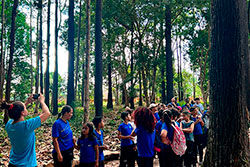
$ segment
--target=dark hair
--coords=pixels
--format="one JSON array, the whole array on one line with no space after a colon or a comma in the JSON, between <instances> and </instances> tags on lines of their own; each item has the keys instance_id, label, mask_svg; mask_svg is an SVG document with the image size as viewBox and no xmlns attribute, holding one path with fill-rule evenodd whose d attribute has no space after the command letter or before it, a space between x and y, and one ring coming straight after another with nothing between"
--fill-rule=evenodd
<instances>
[{"instance_id":1,"label":"dark hair","mask_svg":"<svg viewBox=\"0 0 250 167\"><path fill-rule=\"evenodd\" d=\"M184 111L183 114L189 116L190 118L191 114L191 113L187 111Z\"/></svg>"},{"instance_id":2,"label":"dark hair","mask_svg":"<svg viewBox=\"0 0 250 167\"><path fill-rule=\"evenodd\" d=\"M187 103L191 102L190 101L189 98L186 98L185 101Z\"/></svg>"},{"instance_id":3,"label":"dark hair","mask_svg":"<svg viewBox=\"0 0 250 167\"><path fill-rule=\"evenodd\" d=\"M135 123L137 127L142 126L150 133L152 133L154 130L156 122L155 118L151 110L145 107L141 107L143 108L137 108L134 112Z\"/></svg>"},{"instance_id":4,"label":"dark hair","mask_svg":"<svg viewBox=\"0 0 250 167\"><path fill-rule=\"evenodd\" d=\"M125 109L125 112L129 112L127 113L131 115L133 111L132 109L127 109L129 108Z\"/></svg>"},{"instance_id":5,"label":"dark hair","mask_svg":"<svg viewBox=\"0 0 250 167\"><path fill-rule=\"evenodd\" d=\"M163 114L164 110L160 109L162 110L159 110L158 114L161 119L163 116Z\"/></svg>"},{"instance_id":6,"label":"dark hair","mask_svg":"<svg viewBox=\"0 0 250 167\"><path fill-rule=\"evenodd\" d=\"M102 117L95 117L92 122L93 122L94 125L97 130L99 123L101 123L102 119Z\"/></svg>"},{"instance_id":7,"label":"dark hair","mask_svg":"<svg viewBox=\"0 0 250 167\"><path fill-rule=\"evenodd\" d=\"M171 108L171 110L173 117L179 117L180 116L180 112L178 110L173 108L172 110Z\"/></svg>"},{"instance_id":8,"label":"dark hair","mask_svg":"<svg viewBox=\"0 0 250 167\"><path fill-rule=\"evenodd\" d=\"M197 107L198 106L194 106L190 108L190 112L193 112Z\"/></svg>"},{"instance_id":9,"label":"dark hair","mask_svg":"<svg viewBox=\"0 0 250 167\"><path fill-rule=\"evenodd\" d=\"M84 127L84 125L88 126L89 130L88 137L89 140L94 140L95 138L94 130L93 125L92 123L85 123L87 124L83 124ZM82 133L81 134L81 139L84 139L84 137Z\"/></svg>"},{"instance_id":10,"label":"dark hair","mask_svg":"<svg viewBox=\"0 0 250 167\"><path fill-rule=\"evenodd\" d=\"M167 126L171 126L171 118L173 115L171 111L169 110L165 110L164 113L164 122L165 122Z\"/></svg>"},{"instance_id":11,"label":"dark hair","mask_svg":"<svg viewBox=\"0 0 250 167\"><path fill-rule=\"evenodd\" d=\"M128 115L130 113L126 112L122 112L121 115L121 117L124 121L125 119Z\"/></svg>"},{"instance_id":12,"label":"dark hair","mask_svg":"<svg viewBox=\"0 0 250 167\"><path fill-rule=\"evenodd\" d=\"M5 102L4 101L1 105L1 109L5 109L8 110L8 116L15 121L17 121L21 116L21 112L24 111L24 106L22 102L18 101L14 102L11 104L9 104Z\"/></svg>"},{"instance_id":13,"label":"dark hair","mask_svg":"<svg viewBox=\"0 0 250 167\"><path fill-rule=\"evenodd\" d=\"M198 98L193 99L196 101L197 100L201 100Z\"/></svg>"},{"instance_id":14,"label":"dark hair","mask_svg":"<svg viewBox=\"0 0 250 167\"><path fill-rule=\"evenodd\" d=\"M68 114L72 109L72 107L68 105L65 105L62 109L60 113L58 114L58 118L56 119L58 119L62 116L67 112Z\"/></svg>"}]
</instances>

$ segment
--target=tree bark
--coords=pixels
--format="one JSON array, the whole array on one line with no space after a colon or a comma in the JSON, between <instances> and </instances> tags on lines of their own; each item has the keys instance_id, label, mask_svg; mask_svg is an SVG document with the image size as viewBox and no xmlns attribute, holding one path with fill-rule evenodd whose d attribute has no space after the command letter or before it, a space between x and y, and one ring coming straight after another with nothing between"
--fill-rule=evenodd
<instances>
[{"instance_id":1,"label":"tree bark","mask_svg":"<svg viewBox=\"0 0 250 167\"><path fill-rule=\"evenodd\" d=\"M119 89L118 80L118 76L116 76L116 96L115 101L117 107L119 104Z\"/></svg>"},{"instance_id":2,"label":"tree bark","mask_svg":"<svg viewBox=\"0 0 250 167\"><path fill-rule=\"evenodd\" d=\"M5 21L4 23L5 19L4 11L5 7L5 0L2 0L1 18L1 46L0 61L0 103L3 99L3 88L5 75L4 72L4 61L5 57L4 52L3 46L4 48L4 37Z\"/></svg>"},{"instance_id":3,"label":"tree bark","mask_svg":"<svg viewBox=\"0 0 250 167\"><path fill-rule=\"evenodd\" d=\"M246 102L246 79L245 58L248 57L248 51L247 44L248 40L247 17L247 1L243 0L212 0L211 15L212 26L211 35L211 55L210 78L211 89L210 92L210 117L211 121L210 126L209 143L204 167L216 166L226 166L228 167L249 166L250 162L249 153L249 142L247 113Z\"/></svg>"},{"instance_id":4,"label":"tree bark","mask_svg":"<svg viewBox=\"0 0 250 167\"><path fill-rule=\"evenodd\" d=\"M172 57L171 40L171 7L169 3L167 6L166 4L165 17L166 27L165 32L166 50L166 70L167 88L167 103L171 102L171 98L173 97L173 70Z\"/></svg>"},{"instance_id":5,"label":"tree bark","mask_svg":"<svg viewBox=\"0 0 250 167\"><path fill-rule=\"evenodd\" d=\"M43 44L43 38L42 34L43 36L42 26L43 22L42 21L43 13L42 15L43 7L43 0L39 0L39 8L40 16L39 14L40 19L40 23L39 26L40 24L39 33L39 50L40 66L40 93L44 94L43 93L44 90L43 85L43 51L42 53L43 46L42 48Z\"/></svg>"},{"instance_id":6,"label":"tree bark","mask_svg":"<svg viewBox=\"0 0 250 167\"><path fill-rule=\"evenodd\" d=\"M107 108L109 109L113 109L113 104L112 89L112 76L111 69L112 71L111 66L111 59L109 54L108 59L109 60L108 67L108 88L109 86L108 91L108 99Z\"/></svg>"},{"instance_id":7,"label":"tree bark","mask_svg":"<svg viewBox=\"0 0 250 167\"><path fill-rule=\"evenodd\" d=\"M85 65L86 63L85 69L84 86L84 99L85 103L84 108L84 122L87 122L89 118L89 100L90 102L89 93L89 81L90 63L90 8L90 0L87 0L86 3L86 36L86 56Z\"/></svg>"},{"instance_id":8,"label":"tree bark","mask_svg":"<svg viewBox=\"0 0 250 167\"><path fill-rule=\"evenodd\" d=\"M11 25L10 40L10 49L9 62L9 66L7 76L6 91L6 95L5 99L8 103L10 101L10 97L11 81L13 65L13 59L15 44L15 34L16 26L15 22L17 13L17 9L19 1L18 0L14 0L14 4L12 10ZM4 120L5 125L8 121L8 114L7 110L5 110L4 119Z\"/></svg>"},{"instance_id":9,"label":"tree bark","mask_svg":"<svg viewBox=\"0 0 250 167\"><path fill-rule=\"evenodd\" d=\"M69 0L69 9L68 13L69 17L68 24L69 25L68 32L68 46L69 54L68 71L68 75L67 92L67 104L73 107L74 107L74 87L74 0Z\"/></svg>"},{"instance_id":10,"label":"tree bark","mask_svg":"<svg viewBox=\"0 0 250 167\"><path fill-rule=\"evenodd\" d=\"M96 43L95 50L95 64L96 62L95 71L95 92L94 99L96 115L98 117L102 117L103 111L103 95L102 84L103 86L102 69L103 65L102 58L102 18L102 0L96 0L96 11L95 30L95 45Z\"/></svg>"},{"instance_id":11,"label":"tree bark","mask_svg":"<svg viewBox=\"0 0 250 167\"><path fill-rule=\"evenodd\" d=\"M50 58L49 60L50 56L50 51L49 53L50 45L50 14L51 0L48 0L48 5L47 20L47 62L46 66L45 79L45 102L48 107L49 107L50 100L49 99L49 93L50 79L49 70Z\"/></svg>"},{"instance_id":12,"label":"tree bark","mask_svg":"<svg viewBox=\"0 0 250 167\"><path fill-rule=\"evenodd\" d=\"M142 106L143 105L142 98L142 89L141 76L141 71L139 71L139 106Z\"/></svg>"},{"instance_id":13,"label":"tree bark","mask_svg":"<svg viewBox=\"0 0 250 167\"><path fill-rule=\"evenodd\" d=\"M32 22L33 10L32 5L33 7L32 0L30 0L30 7L29 5L30 9L30 56L31 60L30 67L30 73L31 79L30 94L34 93L33 92L33 85L34 81L33 70L33 51L32 53L33 49L33 45L32 34Z\"/></svg>"},{"instance_id":14,"label":"tree bark","mask_svg":"<svg viewBox=\"0 0 250 167\"><path fill-rule=\"evenodd\" d=\"M75 81L75 87L74 91L76 92L74 92L75 98L76 100L78 86L79 72L79 64L80 54L79 56L80 52L80 43L81 37L80 39L81 29L81 25L82 9L82 4L81 0L79 1L80 5L80 11L78 24L78 28L77 41L77 52L76 59L77 57L76 62L76 66Z\"/></svg>"},{"instance_id":15,"label":"tree bark","mask_svg":"<svg viewBox=\"0 0 250 167\"><path fill-rule=\"evenodd\" d=\"M53 78L53 92L52 96L53 110L52 115L57 115L58 113L58 0L55 0L55 66Z\"/></svg>"},{"instance_id":16,"label":"tree bark","mask_svg":"<svg viewBox=\"0 0 250 167\"><path fill-rule=\"evenodd\" d=\"M133 51L134 45L134 35L133 37L134 32L133 27L133 22L132 24L131 39L130 49L131 57L130 63L131 69L131 90L129 102L130 102L130 108L133 109L135 108L134 103L134 93L135 95L134 90L135 92L134 88L134 84L133 82L134 76L134 55Z\"/></svg>"}]
</instances>

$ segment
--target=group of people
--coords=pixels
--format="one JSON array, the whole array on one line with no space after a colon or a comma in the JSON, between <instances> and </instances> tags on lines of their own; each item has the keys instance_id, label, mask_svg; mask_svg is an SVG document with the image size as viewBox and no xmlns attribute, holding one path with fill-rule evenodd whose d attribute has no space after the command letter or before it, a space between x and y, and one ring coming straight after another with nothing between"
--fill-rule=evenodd
<instances>
[{"instance_id":1,"label":"group of people","mask_svg":"<svg viewBox=\"0 0 250 167\"><path fill-rule=\"evenodd\" d=\"M121 114L122 123L118 127L118 137L121 141L120 162L120 167L134 167L136 160L139 167L153 167L153 160L157 155L159 159L159 163L161 167L170 166L183 166L183 161L186 167L197 164L197 155L199 152L199 162L202 163L203 153L203 149L206 143L204 139L208 131L209 111L203 111L198 99L194 99L198 102L192 105L188 100L181 108L174 97L168 105L152 103L149 107L140 107L134 110L134 111L127 107ZM76 149L80 150L80 162L79 166L86 167L104 167L104 155L103 150L108 149L103 140L103 133L104 123L102 117L95 117L92 122L85 123L82 127L81 135L77 140L73 135L69 122L73 114L73 108L67 105L62 108L62 109L52 127L52 135L54 148L52 153L55 167L71 167L74 156L72 151ZM35 147L35 135L34 130L39 127L50 115L49 110L44 101L44 97L41 93L38 99L41 105L42 111L41 115L34 118L25 120L24 117L28 115L26 106L36 100L31 96L27 99L25 103L19 102L13 102L12 104L2 103L1 108L8 110L10 119L5 127L11 142L11 147L9 167L28 167L37 166ZM187 149L183 156L175 155L171 147L171 142L173 141L174 131L173 124L179 126L185 134Z\"/></svg>"},{"instance_id":2,"label":"group of people","mask_svg":"<svg viewBox=\"0 0 250 167\"><path fill-rule=\"evenodd\" d=\"M187 167L196 166L197 163L201 164L203 160L203 151L206 146L209 127L209 106L205 111L203 106L200 102L200 98L196 98L194 103L189 103L189 99L184 100L186 102L182 107L177 103L175 98L173 98L170 103L166 105L161 103L159 104L152 103L149 107L136 108L133 112L130 108L126 108L125 112L121 112L121 118L123 121L118 128L118 137L121 141L120 167L134 167L136 160L139 167L153 167L153 160L157 155L159 159L159 167L180 167L185 166ZM185 136L187 148L182 156L176 154L173 150L171 145L174 139L175 126L178 126L180 130L182 130Z\"/></svg>"}]
</instances>

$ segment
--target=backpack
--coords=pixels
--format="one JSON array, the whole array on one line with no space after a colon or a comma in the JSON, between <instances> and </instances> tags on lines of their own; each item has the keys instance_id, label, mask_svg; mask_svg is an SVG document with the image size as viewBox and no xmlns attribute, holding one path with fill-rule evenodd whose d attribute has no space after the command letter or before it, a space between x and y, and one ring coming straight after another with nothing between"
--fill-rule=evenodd
<instances>
[{"instance_id":1,"label":"backpack","mask_svg":"<svg viewBox=\"0 0 250 167\"><path fill-rule=\"evenodd\" d=\"M185 153L186 149L187 149L185 136L182 130L175 124L176 125L171 125L174 129L174 133L173 140L171 144L171 147L175 154L178 155L182 156Z\"/></svg>"}]
</instances>

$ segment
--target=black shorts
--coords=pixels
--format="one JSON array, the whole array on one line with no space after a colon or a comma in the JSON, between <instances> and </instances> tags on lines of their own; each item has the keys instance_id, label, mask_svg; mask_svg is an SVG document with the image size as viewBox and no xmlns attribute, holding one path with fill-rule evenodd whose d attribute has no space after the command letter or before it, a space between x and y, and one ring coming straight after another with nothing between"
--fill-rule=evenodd
<instances>
[{"instance_id":1,"label":"black shorts","mask_svg":"<svg viewBox=\"0 0 250 167\"><path fill-rule=\"evenodd\" d=\"M63 157L63 162L59 162L57 156L57 152L53 153L54 167L70 167L72 166L73 156L74 158L73 153L73 148L70 148L70 149L62 151L61 152L61 153Z\"/></svg>"}]
</instances>

